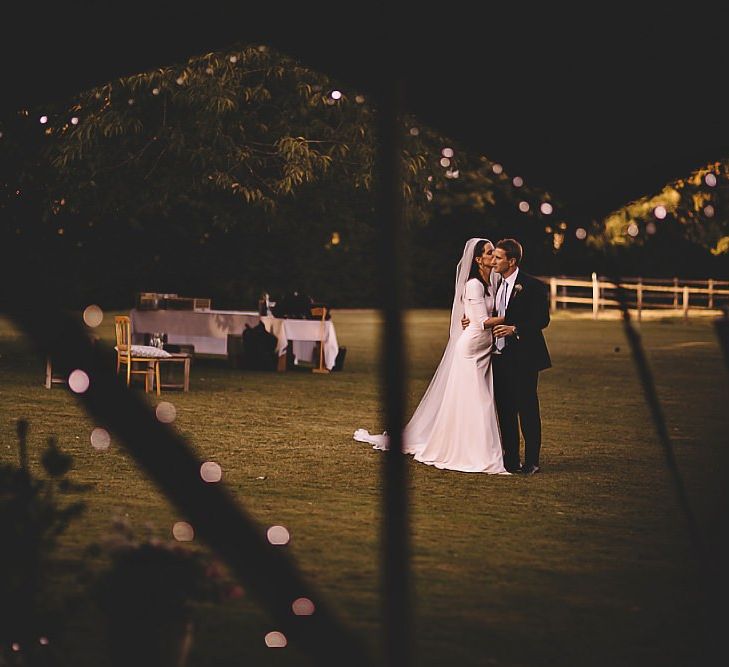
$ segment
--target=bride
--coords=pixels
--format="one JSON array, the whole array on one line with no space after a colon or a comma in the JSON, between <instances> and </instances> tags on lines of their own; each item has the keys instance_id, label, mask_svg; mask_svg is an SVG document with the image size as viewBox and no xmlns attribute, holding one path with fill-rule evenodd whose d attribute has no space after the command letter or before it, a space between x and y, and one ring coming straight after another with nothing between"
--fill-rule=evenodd
<instances>
[{"instance_id":1,"label":"bride","mask_svg":"<svg viewBox=\"0 0 729 667\"><path fill-rule=\"evenodd\" d=\"M454 297L450 323L450 337L441 361L422 399L403 433L403 452L413 454L417 461L443 469L494 474L510 474L504 468L501 443L494 401L491 355L493 341L492 327L503 323L504 318L492 316L497 279L492 273L494 245L486 239L473 238L468 240L457 267ZM355 440L372 444L375 449L388 449L387 434L371 435L366 429L358 429L353 436ZM461 320L464 315L471 321L467 328L462 329Z\"/></svg>"}]
</instances>

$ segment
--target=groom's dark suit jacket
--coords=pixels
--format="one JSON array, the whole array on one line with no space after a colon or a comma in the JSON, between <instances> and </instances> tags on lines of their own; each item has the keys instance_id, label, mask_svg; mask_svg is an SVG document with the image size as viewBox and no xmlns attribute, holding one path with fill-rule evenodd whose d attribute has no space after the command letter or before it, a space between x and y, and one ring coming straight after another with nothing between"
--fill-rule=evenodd
<instances>
[{"instance_id":1,"label":"groom's dark suit jacket","mask_svg":"<svg viewBox=\"0 0 729 667\"><path fill-rule=\"evenodd\" d=\"M548 293L546 285L536 278L525 273L520 268L505 314L505 324L517 326L517 336L510 336L506 338L505 354L513 358L519 368L538 371L551 367L551 360L542 331L550 322Z\"/></svg>"}]
</instances>

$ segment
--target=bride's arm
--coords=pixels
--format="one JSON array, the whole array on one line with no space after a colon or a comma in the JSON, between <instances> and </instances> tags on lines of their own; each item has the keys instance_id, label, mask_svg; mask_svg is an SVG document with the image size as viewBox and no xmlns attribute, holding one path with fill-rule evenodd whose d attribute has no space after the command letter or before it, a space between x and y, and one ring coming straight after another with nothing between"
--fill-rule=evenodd
<instances>
[{"instance_id":1,"label":"bride's arm","mask_svg":"<svg viewBox=\"0 0 729 667\"><path fill-rule=\"evenodd\" d=\"M483 322L483 328L485 329L494 327L505 323L505 317L490 317Z\"/></svg>"},{"instance_id":2,"label":"bride's arm","mask_svg":"<svg viewBox=\"0 0 729 667\"><path fill-rule=\"evenodd\" d=\"M480 281L473 279L468 282L466 286L466 298L469 303L470 309L475 316L476 321L480 323L481 327L484 329L490 328L504 323L504 317L491 317L487 308L484 285ZM464 327L468 326L468 321L465 315L462 324Z\"/></svg>"}]
</instances>

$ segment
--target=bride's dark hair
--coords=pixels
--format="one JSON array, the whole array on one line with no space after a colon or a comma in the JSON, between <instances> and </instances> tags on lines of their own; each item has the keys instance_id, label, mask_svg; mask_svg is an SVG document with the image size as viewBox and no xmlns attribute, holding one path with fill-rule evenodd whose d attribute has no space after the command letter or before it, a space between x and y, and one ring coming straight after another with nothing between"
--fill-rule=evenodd
<instances>
[{"instance_id":1,"label":"bride's dark hair","mask_svg":"<svg viewBox=\"0 0 729 667\"><path fill-rule=\"evenodd\" d=\"M480 273L480 268L475 258L482 256L485 246L489 241L481 239L475 244L468 280L476 278L483 284L486 289L486 294L489 295L489 283L484 281Z\"/></svg>"}]
</instances>

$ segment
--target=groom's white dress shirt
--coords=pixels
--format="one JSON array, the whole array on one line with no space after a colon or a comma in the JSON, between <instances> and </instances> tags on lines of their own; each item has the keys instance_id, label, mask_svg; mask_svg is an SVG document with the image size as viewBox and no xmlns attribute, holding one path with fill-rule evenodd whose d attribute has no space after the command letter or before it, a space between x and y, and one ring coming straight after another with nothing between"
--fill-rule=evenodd
<instances>
[{"instance_id":1,"label":"groom's white dress shirt","mask_svg":"<svg viewBox=\"0 0 729 667\"><path fill-rule=\"evenodd\" d=\"M510 276L502 281L499 287L496 297L497 317L504 317L508 306L509 300L512 294L514 285L520 269L517 268ZM504 348L506 344L506 338L501 336L496 338L496 350L500 353Z\"/></svg>"}]
</instances>

